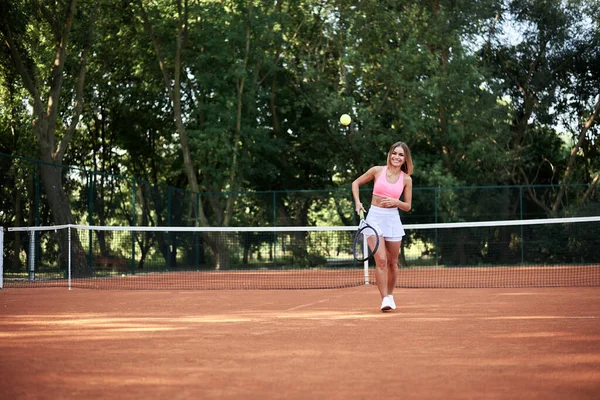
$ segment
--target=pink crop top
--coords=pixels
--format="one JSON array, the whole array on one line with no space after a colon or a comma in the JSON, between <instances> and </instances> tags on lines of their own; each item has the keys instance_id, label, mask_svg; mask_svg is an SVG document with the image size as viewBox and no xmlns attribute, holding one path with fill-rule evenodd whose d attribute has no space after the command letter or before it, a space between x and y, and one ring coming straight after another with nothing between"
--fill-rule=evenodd
<instances>
[{"instance_id":1,"label":"pink crop top","mask_svg":"<svg viewBox=\"0 0 600 400\"><path fill-rule=\"evenodd\" d=\"M393 184L388 182L386 177L387 171L387 166L384 166L380 174L376 180L374 184L373 195L383 197L387 197L397 199L399 200L404 188L404 173L402 170L397 182Z\"/></svg>"}]
</instances>

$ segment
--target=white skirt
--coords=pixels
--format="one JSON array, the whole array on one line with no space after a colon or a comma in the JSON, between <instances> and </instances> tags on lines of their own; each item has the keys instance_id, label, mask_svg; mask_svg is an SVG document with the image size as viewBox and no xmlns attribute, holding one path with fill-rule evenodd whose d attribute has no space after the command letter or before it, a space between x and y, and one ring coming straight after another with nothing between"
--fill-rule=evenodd
<instances>
[{"instance_id":1,"label":"white skirt","mask_svg":"<svg viewBox=\"0 0 600 400\"><path fill-rule=\"evenodd\" d=\"M399 212L397 208L384 208L375 206L371 206L366 217L366 221L387 241L401 241L405 234L400 217Z\"/></svg>"}]
</instances>

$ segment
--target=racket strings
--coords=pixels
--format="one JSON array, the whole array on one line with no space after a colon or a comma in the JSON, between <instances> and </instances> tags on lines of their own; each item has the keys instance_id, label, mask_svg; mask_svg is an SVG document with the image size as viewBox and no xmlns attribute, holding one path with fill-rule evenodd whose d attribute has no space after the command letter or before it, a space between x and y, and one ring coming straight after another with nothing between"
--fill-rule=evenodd
<instances>
[{"instance_id":1,"label":"racket strings","mask_svg":"<svg viewBox=\"0 0 600 400\"><path fill-rule=\"evenodd\" d=\"M354 248L353 250L356 260L360 261L364 261L373 256L377 249L378 245L378 241L377 232L373 228L369 226L365 226L360 229L357 234L354 243Z\"/></svg>"}]
</instances>

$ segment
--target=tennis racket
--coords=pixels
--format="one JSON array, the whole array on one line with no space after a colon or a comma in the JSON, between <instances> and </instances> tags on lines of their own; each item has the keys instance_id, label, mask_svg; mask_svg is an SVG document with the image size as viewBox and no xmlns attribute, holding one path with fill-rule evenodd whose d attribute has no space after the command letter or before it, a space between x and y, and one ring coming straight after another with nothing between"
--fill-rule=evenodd
<instances>
[{"instance_id":1,"label":"tennis racket","mask_svg":"<svg viewBox=\"0 0 600 400\"><path fill-rule=\"evenodd\" d=\"M356 261L363 262L372 257L376 252L379 246L379 235L375 229L364 220L364 212L360 210L360 219L359 228L354 239L353 246L353 254Z\"/></svg>"}]
</instances>

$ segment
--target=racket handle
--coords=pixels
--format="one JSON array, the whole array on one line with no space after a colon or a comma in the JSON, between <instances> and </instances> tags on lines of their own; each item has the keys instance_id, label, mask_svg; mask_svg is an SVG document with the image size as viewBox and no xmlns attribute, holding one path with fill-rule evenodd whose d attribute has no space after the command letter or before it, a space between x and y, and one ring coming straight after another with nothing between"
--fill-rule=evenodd
<instances>
[{"instance_id":1,"label":"racket handle","mask_svg":"<svg viewBox=\"0 0 600 400\"><path fill-rule=\"evenodd\" d=\"M363 219L364 219L364 211L362 210L360 210L359 213L360 218Z\"/></svg>"}]
</instances>

